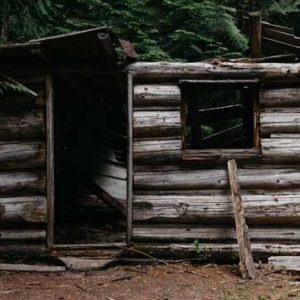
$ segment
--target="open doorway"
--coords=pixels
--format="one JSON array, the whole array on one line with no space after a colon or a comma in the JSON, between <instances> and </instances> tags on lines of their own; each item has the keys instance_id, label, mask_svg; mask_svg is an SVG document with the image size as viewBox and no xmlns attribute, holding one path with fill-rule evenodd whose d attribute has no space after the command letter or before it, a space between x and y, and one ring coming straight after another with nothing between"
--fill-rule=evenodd
<instances>
[{"instance_id":1,"label":"open doorway","mask_svg":"<svg viewBox=\"0 0 300 300\"><path fill-rule=\"evenodd\" d=\"M55 178L54 219L54 244L105 244L125 242L126 220L126 132L126 123L125 100L122 91L121 82L111 75L100 76L84 75L56 75L54 79L54 146Z\"/></svg>"}]
</instances>

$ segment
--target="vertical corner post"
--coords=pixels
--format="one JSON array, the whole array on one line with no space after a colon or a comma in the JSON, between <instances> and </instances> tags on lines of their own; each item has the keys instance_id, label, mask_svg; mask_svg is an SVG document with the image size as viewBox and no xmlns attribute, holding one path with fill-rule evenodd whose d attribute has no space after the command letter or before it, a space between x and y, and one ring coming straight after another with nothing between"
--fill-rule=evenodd
<instances>
[{"instance_id":1,"label":"vertical corner post","mask_svg":"<svg viewBox=\"0 0 300 300\"><path fill-rule=\"evenodd\" d=\"M46 182L47 186L47 240L46 242L47 250L51 250L54 242L54 105L53 82L53 78L49 73L46 77L46 142L47 164L47 170L46 174L47 178Z\"/></svg>"},{"instance_id":2,"label":"vertical corner post","mask_svg":"<svg viewBox=\"0 0 300 300\"><path fill-rule=\"evenodd\" d=\"M130 72L128 75L127 88L127 100L128 108L127 106L128 116L128 125L127 123L128 131L128 144L127 165L127 245L130 246L132 241L132 237L133 209L132 205L133 199L133 76Z\"/></svg>"}]
</instances>

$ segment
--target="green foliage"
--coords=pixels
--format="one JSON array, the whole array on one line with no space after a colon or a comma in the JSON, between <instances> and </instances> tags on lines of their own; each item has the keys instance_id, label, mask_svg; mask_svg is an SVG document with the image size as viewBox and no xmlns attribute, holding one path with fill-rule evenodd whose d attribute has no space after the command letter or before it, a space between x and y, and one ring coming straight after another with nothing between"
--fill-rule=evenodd
<instances>
[{"instance_id":1,"label":"green foliage","mask_svg":"<svg viewBox=\"0 0 300 300\"><path fill-rule=\"evenodd\" d=\"M140 55L140 60L156 61L163 60L197 61L214 57L236 57L242 55L247 48L247 40L237 27L236 18L242 12L263 8L264 17L270 20L291 25L299 16L299 0L280 0L276 1L270 0L255 1L217 0L2 0L0 10L0 42L23 41L34 38L76 30L80 30L100 26L109 26L121 37L132 41L137 51Z\"/></svg>"},{"instance_id":2,"label":"green foliage","mask_svg":"<svg viewBox=\"0 0 300 300\"><path fill-rule=\"evenodd\" d=\"M36 96L36 94L32 91L20 83L4 75L1 75L0 80L0 95L4 95L7 91L8 92L20 93L29 95Z\"/></svg>"}]
</instances>

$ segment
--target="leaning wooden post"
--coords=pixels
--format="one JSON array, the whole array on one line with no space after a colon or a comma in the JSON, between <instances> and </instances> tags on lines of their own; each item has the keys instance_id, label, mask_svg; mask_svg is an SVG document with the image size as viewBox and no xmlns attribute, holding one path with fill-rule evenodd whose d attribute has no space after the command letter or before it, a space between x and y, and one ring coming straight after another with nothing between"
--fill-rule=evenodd
<instances>
[{"instance_id":1,"label":"leaning wooden post","mask_svg":"<svg viewBox=\"0 0 300 300\"><path fill-rule=\"evenodd\" d=\"M261 12L259 11L257 12L253 12L249 13L249 29L250 39L251 51L251 55L254 59L255 58L261 57L261 30L262 32L261 25Z\"/></svg>"},{"instance_id":2,"label":"leaning wooden post","mask_svg":"<svg viewBox=\"0 0 300 300\"><path fill-rule=\"evenodd\" d=\"M243 278L255 278L255 267L251 251L251 246L249 237L248 232L248 228L246 224L240 191L237 174L237 165L235 160L228 160L228 173L230 186L235 218L236 231L238 244L239 248L240 266L241 274Z\"/></svg>"}]
</instances>

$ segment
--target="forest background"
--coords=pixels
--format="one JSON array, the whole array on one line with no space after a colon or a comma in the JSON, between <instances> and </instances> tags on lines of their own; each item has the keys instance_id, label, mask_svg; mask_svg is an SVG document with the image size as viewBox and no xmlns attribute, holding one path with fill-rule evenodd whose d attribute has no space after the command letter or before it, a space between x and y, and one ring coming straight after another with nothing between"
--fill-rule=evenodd
<instances>
[{"instance_id":1,"label":"forest background","mask_svg":"<svg viewBox=\"0 0 300 300\"><path fill-rule=\"evenodd\" d=\"M247 49L248 42L246 37L241 33L238 27L238 18L250 11L262 10L263 20L294 28L296 33L300 33L300 0L280 0L276 1L268 0L255 1L237 0L1 0L0 11L0 43L23 42L31 39L101 26L109 26L121 38L130 40L134 44L140 60L155 61L163 60L186 61L198 61L215 57L238 57L243 55Z\"/></svg>"}]
</instances>

